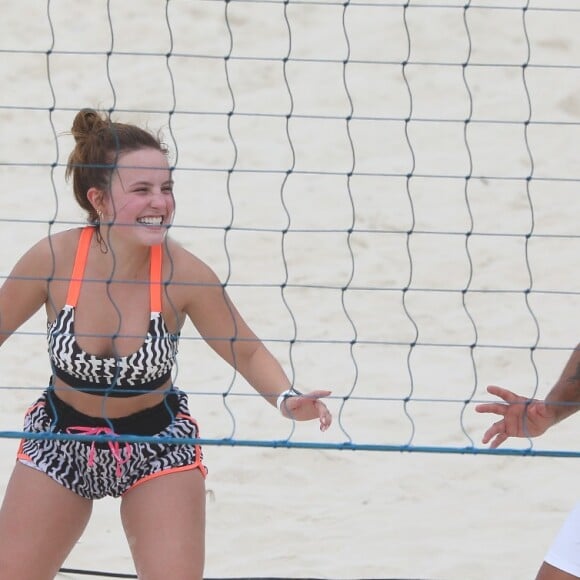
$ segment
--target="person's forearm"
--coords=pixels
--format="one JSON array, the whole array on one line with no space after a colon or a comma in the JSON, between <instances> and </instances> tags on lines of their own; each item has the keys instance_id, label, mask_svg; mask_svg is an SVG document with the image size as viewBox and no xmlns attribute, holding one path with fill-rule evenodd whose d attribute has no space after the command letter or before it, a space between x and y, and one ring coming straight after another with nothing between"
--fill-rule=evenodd
<instances>
[{"instance_id":1,"label":"person's forearm","mask_svg":"<svg viewBox=\"0 0 580 580\"><path fill-rule=\"evenodd\" d=\"M552 404L556 414L556 422L561 421L578 411L580 408L580 342L576 347L565 366L560 377L545 399L546 404Z\"/></svg>"},{"instance_id":2,"label":"person's forearm","mask_svg":"<svg viewBox=\"0 0 580 580\"><path fill-rule=\"evenodd\" d=\"M278 395L291 387L291 383L282 367L275 357L266 349L264 345L260 345L247 360L241 360L237 368L251 386L269 401L271 404L276 405L276 400Z\"/></svg>"}]
</instances>

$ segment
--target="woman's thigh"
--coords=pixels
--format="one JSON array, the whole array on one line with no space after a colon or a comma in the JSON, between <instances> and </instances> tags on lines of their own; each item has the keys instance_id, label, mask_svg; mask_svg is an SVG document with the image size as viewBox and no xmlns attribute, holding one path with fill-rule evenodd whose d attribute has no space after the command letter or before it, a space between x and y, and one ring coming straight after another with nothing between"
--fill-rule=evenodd
<instances>
[{"instance_id":1,"label":"woman's thigh","mask_svg":"<svg viewBox=\"0 0 580 580\"><path fill-rule=\"evenodd\" d=\"M144 579L153 578L170 578L174 580L197 580L203 577L205 550L205 479L199 468L160 475L134 487L123 496L121 507L121 515L125 531L139 577Z\"/></svg>"},{"instance_id":2,"label":"woman's thigh","mask_svg":"<svg viewBox=\"0 0 580 580\"><path fill-rule=\"evenodd\" d=\"M92 502L75 494L36 469L17 462L7 487L0 511L0 580L52 580L84 530L91 514Z\"/></svg>"}]
</instances>

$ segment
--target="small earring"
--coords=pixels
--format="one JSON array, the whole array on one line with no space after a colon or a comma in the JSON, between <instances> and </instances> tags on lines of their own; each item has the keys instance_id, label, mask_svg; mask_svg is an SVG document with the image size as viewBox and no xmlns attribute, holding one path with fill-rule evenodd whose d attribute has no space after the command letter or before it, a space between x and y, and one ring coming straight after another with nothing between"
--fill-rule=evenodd
<instances>
[{"instance_id":1,"label":"small earring","mask_svg":"<svg viewBox=\"0 0 580 580\"><path fill-rule=\"evenodd\" d=\"M100 224L103 220L103 213L101 209L97 210L98 220L98 221Z\"/></svg>"}]
</instances>

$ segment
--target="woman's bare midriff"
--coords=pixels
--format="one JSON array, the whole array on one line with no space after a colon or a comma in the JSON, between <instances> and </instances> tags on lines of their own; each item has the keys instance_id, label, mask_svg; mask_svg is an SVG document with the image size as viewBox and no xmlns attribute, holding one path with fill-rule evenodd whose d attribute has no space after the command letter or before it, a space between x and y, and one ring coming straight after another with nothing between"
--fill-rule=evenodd
<instances>
[{"instance_id":1,"label":"woman's bare midriff","mask_svg":"<svg viewBox=\"0 0 580 580\"><path fill-rule=\"evenodd\" d=\"M58 398L81 413L93 417L105 417L111 419L124 417L155 406L163 401L166 392L171 384L170 380L153 392L130 397L119 397L103 396L84 393L69 386L57 377L53 377L54 390Z\"/></svg>"}]
</instances>

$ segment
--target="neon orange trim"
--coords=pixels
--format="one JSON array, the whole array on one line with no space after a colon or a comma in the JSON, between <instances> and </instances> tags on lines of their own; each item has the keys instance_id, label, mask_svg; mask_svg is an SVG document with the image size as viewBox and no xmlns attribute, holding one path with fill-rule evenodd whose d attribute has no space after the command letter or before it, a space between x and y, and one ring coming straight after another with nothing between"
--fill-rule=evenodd
<instances>
[{"instance_id":1,"label":"neon orange trim","mask_svg":"<svg viewBox=\"0 0 580 580\"><path fill-rule=\"evenodd\" d=\"M31 461L31 458L27 454L23 453L23 448L26 438L20 439L20 441L16 456L18 460L22 460ZM30 406L25 413L25 417L32 413L36 408L45 406L45 402L38 402L40 403L35 403Z\"/></svg>"},{"instance_id":2,"label":"neon orange trim","mask_svg":"<svg viewBox=\"0 0 580 580\"><path fill-rule=\"evenodd\" d=\"M151 247L150 268L150 306L151 312L161 312L162 308L162 295L161 288L162 266L162 247L159 245Z\"/></svg>"},{"instance_id":3,"label":"neon orange trim","mask_svg":"<svg viewBox=\"0 0 580 580\"><path fill-rule=\"evenodd\" d=\"M30 456L24 453L18 451L16 459L19 461L24 461L31 462L32 460Z\"/></svg>"},{"instance_id":4,"label":"neon orange trim","mask_svg":"<svg viewBox=\"0 0 580 580\"><path fill-rule=\"evenodd\" d=\"M30 406L27 410L25 414L25 416L27 416L38 407L44 407L45 405L44 401L39 403L36 403Z\"/></svg>"},{"instance_id":5,"label":"neon orange trim","mask_svg":"<svg viewBox=\"0 0 580 580\"><path fill-rule=\"evenodd\" d=\"M207 477L208 471L202 461L202 452L201 445L194 445L195 449L195 455L197 459L194 463L188 465L176 467L171 467L149 475L135 482L123 495L141 484L167 474L174 473L196 469L200 470L204 479ZM199 434L198 424L191 416L184 413L177 413L175 418L183 418L188 420L196 426L196 432Z\"/></svg>"},{"instance_id":6,"label":"neon orange trim","mask_svg":"<svg viewBox=\"0 0 580 580\"><path fill-rule=\"evenodd\" d=\"M182 472L196 469L200 470L203 477L205 479L207 475L207 468L198 459L195 463L178 467L168 468L144 477L135 483L121 495L124 495L138 486L142 484L162 476L174 473ZM201 454L200 446L196 446L196 455Z\"/></svg>"},{"instance_id":7,"label":"neon orange trim","mask_svg":"<svg viewBox=\"0 0 580 580\"><path fill-rule=\"evenodd\" d=\"M91 239L95 228L87 225L81 232L74 263L72 275L70 281L67 295L66 304L70 306L75 307L77 303L84 274Z\"/></svg>"},{"instance_id":8,"label":"neon orange trim","mask_svg":"<svg viewBox=\"0 0 580 580\"><path fill-rule=\"evenodd\" d=\"M29 460L31 459L28 455L23 452L23 448L25 440L21 439L17 452L17 459L21 460L19 459Z\"/></svg>"}]
</instances>

